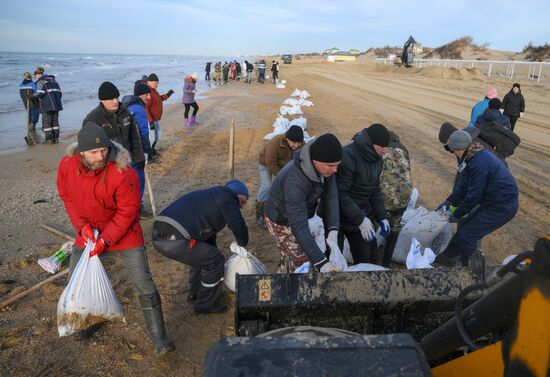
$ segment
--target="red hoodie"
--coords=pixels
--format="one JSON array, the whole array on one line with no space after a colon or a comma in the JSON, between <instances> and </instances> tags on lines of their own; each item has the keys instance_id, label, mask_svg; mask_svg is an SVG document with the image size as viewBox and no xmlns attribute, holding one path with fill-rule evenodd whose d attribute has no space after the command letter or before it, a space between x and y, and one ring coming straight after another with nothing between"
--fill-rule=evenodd
<instances>
[{"instance_id":1,"label":"red hoodie","mask_svg":"<svg viewBox=\"0 0 550 377\"><path fill-rule=\"evenodd\" d=\"M115 142L111 147L109 160L104 169L96 170L88 170L80 159L80 154L76 149L76 142L68 147L66 156L61 160L58 171L57 184L59 194L64 204L72 224L77 233L75 244L80 247L85 247L85 241L78 233L81 228L88 223L99 232L99 237L103 239L107 245L106 251L115 250L125 250L144 245L143 233L140 224L140 208L141 202L140 185L137 173L132 167L129 152Z\"/></svg>"},{"instance_id":2,"label":"red hoodie","mask_svg":"<svg viewBox=\"0 0 550 377\"><path fill-rule=\"evenodd\" d=\"M148 117L148 122L155 121L160 121L162 114L163 110L163 106L162 102L168 99L168 94L160 95L156 89L150 87L150 100L146 106L146 110Z\"/></svg>"}]
</instances>

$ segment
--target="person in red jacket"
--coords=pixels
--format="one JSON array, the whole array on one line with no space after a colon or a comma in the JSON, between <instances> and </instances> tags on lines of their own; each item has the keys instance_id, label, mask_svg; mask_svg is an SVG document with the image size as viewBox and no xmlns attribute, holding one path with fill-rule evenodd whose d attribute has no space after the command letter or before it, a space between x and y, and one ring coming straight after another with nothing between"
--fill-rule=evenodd
<instances>
[{"instance_id":1,"label":"person in red jacket","mask_svg":"<svg viewBox=\"0 0 550 377\"><path fill-rule=\"evenodd\" d=\"M146 107L150 129L150 130L154 130L154 140L151 149L151 157L158 155L158 153L155 148L157 143L160 138L160 122L163 110L163 101L167 100L174 92L173 90L169 90L166 94L160 95L157 90L159 83L158 77L155 73L151 73L147 78L147 84L150 89L150 100Z\"/></svg>"},{"instance_id":2,"label":"person in red jacket","mask_svg":"<svg viewBox=\"0 0 550 377\"><path fill-rule=\"evenodd\" d=\"M174 350L175 346L166 334L160 298L149 270L144 244L143 233L139 223L141 198L139 178L131 163L130 153L119 144L110 140L104 130L94 122L87 122L78 133L78 142L68 147L66 156L61 160L58 171L57 184L59 195L63 201L71 222L76 232L75 245L70 261L70 272L73 272L88 240L95 241L95 248L90 252L90 256L101 256L101 260L116 256L122 257L129 277L139 294L139 299L151 339L158 353L162 354ZM94 327L80 335L92 335L99 327ZM95 229L98 233L97 239L94 233Z\"/></svg>"}]
</instances>

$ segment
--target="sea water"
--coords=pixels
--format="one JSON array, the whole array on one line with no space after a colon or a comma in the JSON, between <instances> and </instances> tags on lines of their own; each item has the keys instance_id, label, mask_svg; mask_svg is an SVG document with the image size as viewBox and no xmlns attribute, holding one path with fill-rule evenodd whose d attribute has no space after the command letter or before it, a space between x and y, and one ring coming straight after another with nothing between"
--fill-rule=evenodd
<instances>
[{"instance_id":1,"label":"sea water","mask_svg":"<svg viewBox=\"0 0 550 377\"><path fill-rule=\"evenodd\" d=\"M197 92L199 96L210 88L204 80L204 69L207 62L212 60L213 64L217 61L226 61L237 59L243 63L244 59L229 57L200 56L138 55L29 53L0 52L0 133L0 151L25 146L24 136L26 135L26 114L19 92L19 85L22 81L24 71L33 74L38 66L45 68L45 74L55 75L63 94L62 99L63 109L60 113L61 138L72 130L72 134L79 130L87 113L98 105L97 91L102 82L111 81L117 86L122 97L133 93L134 82L151 73L156 73L159 78L158 92L162 94L171 89L175 92L164 104L181 103L183 92L183 78L196 72L200 75L197 85ZM41 130L41 117L36 129Z\"/></svg>"}]
</instances>

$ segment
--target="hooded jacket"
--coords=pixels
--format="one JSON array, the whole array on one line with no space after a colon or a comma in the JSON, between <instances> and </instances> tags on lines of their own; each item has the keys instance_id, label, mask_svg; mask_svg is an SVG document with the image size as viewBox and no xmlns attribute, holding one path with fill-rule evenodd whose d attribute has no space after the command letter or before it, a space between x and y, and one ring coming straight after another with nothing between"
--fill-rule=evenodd
<instances>
[{"instance_id":1,"label":"hooded jacket","mask_svg":"<svg viewBox=\"0 0 550 377\"><path fill-rule=\"evenodd\" d=\"M481 147L472 149L472 144L468 149L464 158L458 161L459 166L464 166L461 170L459 179L447 200L458 207L454 214L458 219L468 214L478 203L482 207L505 207L515 200L516 204L518 200L518 187L509 169L495 155Z\"/></svg>"},{"instance_id":2,"label":"hooded jacket","mask_svg":"<svg viewBox=\"0 0 550 377\"><path fill-rule=\"evenodd\" d=\"M476 103L473 107L471 111L471 118L468 127L472 127L475 126L478 117L485 112L485 111L488 107L490 99L488 97L484 97L484 99Z\"/></svg>"},{"instance_id":3,"label":"hooded jacket","mask_svg":"<svg viewBox=\"0 0 550 377\"><path fill-rule=\"evenodd\" d=\"M326 261L325 255L317 245L309 229L308 219L314 216L318 205L323 211L328 231L339 229L339 216L338 193L335 176L333 175L327 178L320 176L314 168L310 155L312 140L294 154L292 160L283 167L273 182L269 195L264 208L265 215L273 222L290 228L298 243L313 264L318 265Z\"/></svg>"},{"instance_id":4,"label":"hooded jacket","mask_svg":"<svg viewBox=\"0 0 550 377\"><path fill-rule=\"evenodd\" d=\"M209 188L191 192L184 195L171 204L155 218L155 228L162 234L164 229L158 222L166 223L177 230L184 238L206 241L213 237L227 225L233 233L239 246L247 246L249 237L247 227L241 212L237 194L222 186L216 186Z\"/></svg>"},{"instance_id":5,"label":"hooded jacket","mask_svg":"<svg viewBox=\"0 0 550 377\"><path fill-rule=\"evenodd\" d=\"M492 151L502 160L508 157L514 153L516 147L520 144L521 140L517 134L516 134L509 128L502 127L500 123L492 122L482 127L476 126L480 128L479 140L480 138L489 148Z\"/></svg>"},{"instance_id":6,"label":"hooded jacket","mask_svg":"<svg viewBox=\"0 0 550 377\"><path fill-rule=\"evenodd\" d=\"M475 126L481 129L486 126L492 123L497 123L506 128L511 129L510 120L508 116L501 114L499 110L495 109L487 109L484 113L479 116L476 121Z\"/></svg>"},{"instance_id":7,"label":"hooded jacket","mask_svg":"<svg viewBox=\"0 0 550 377\"><path fill-rule=\"evenodd\" d=\"M140 136L142 148L145 154L150 154L149 124L148 121L147 113L145 109L145 104L141 98L137 96L133 95L128 95L122 98L122 103L128 110L132 116L138 128Z\"/></svg>"},{"instance_id":8,"label":"hooded jacket","mask_svg":"<svg viewBox=\"0 0 550 377\"><path fill-rule=\"evenodd\" d=\"M99 235L108 245L106 251L117 250L125 250L144 245L143 234L139 223L141 199L139 179L136 172L130 165L130 153L119 144L111 142L109 149L108 161L103 169L95 170L89 170L81 161L81 156L77 149L77 143L71 144L59 165L57 180L57 185L59 196L63 201L71 222L77 234L75 244L80 247L85 247L85 241L79 234L80 229L88 223L99 231Z\"/></svg>"},{"instance_id":9,"label":"hooded jacket","mask_svg":"<svg viewBox=\"0 0 550 377\"><path fill-rule=\"evenodd\" d=\"M353 142L344 147L342 161L338 167L336 175L340 207L341 227L343 231L357 231L359 226L365 217L373 218L379 222L388 217L380 187L380 178L383 167L383 158L376 152L366 129L353 136Z\"/></svg>"},{"instance_id":10,"label":"hooded jacket","mask_svg":"<svg viewBox=\"0 0 550 377\"><path fill-rule=\"evenodd\" d=\"M195 92L194 92L196 87L195 83L191 77L186 77L184 83L183 92L182 103L185 104L191 104L195 103Z\"/></svg>"},{"instance_id":11,"label":"hooded jacket","mask_svg":"<svg viewBox=\"0 0 550 377\"><path fill-rule=\"evenodd\" d=\"M146 106L148 117L148 122L156 121L160 121L162 116L163 110L163 102L169 98L168 94L159 95L161 94L155 89L149 86L150 90L150 100Z\"/></svg>"},{"instance_id":12,"label":"hooded jacket","mask_svg":"<svg viewBox=\"0 0 550 377\"><path fill-rule=\"evenodd\" d=\"M265 144L259 155L259 163L267 168L271 175L276 176L285 165L291 160L293 151L288 144L285 133L274 136L269 142Z\"/></svg>"},{"instance_id":13,"label":"hooded jacket","mask_svg":"<svg viewBox=\"0 0 550 377\"><path fill-rule=\"evenodd\" d=\"M83 121L83 125L90 121L95 123L103 128L106 132L109 139L118 143L130 153L132 161L138 163L145 161L144 153L142 145L141 137L132 115L121 102L116 112L108 112L101 103L87 115Z\"/></svg>"},{"instance_id":14,"label":"hooded jacket","mask_svg":"<svg viewBox=\"0 0 550 377\"><path fill-rule=\"evenodd\" d=\"M62 96L61 90L53 75L44 75L37 81L37 89L33 96L34 98L39 99L39 103L40 109L42 113L49 112L55 112L60 111L63 109L61 100Z\"/></svg>"},{"instance_id":15,"label":"hooded jacket","mask_svg":"<svg viewBox=\"0 0 550 377\"><path fill-rule=\"evenodd\" d=\"M501 108L504 109L504 115L518 117L520 116L520 113L524 112L525 108L525 100L520 90L516 95L511 89L504 97L502 103Z\"/></svg>"}]
</instances>

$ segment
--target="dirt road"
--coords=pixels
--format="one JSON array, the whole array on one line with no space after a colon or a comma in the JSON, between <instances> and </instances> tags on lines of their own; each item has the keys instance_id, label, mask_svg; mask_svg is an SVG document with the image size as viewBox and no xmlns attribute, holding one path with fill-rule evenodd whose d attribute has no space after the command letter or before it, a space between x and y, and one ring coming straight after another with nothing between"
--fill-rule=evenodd
<instances>
[{"instance_id":1,"label":"dirt road","mask_svg":"<svg viewBox=\"0 0 550 377\"><path fill-rule=\"evenodd\" d=\"M228 179L228 126L232 118L237 123L235 176L249 184L252 192L251 202L243 212L250 228L250 247L273 272L279 259L274 244L265 232L255 226L253 198L257 188L257 155L282 103L295 88L308 89L315 107L305 109L310 136L333 131L345 145L357 131L376 122L382 123L399 134L411 153L414 184L419 189L422 203L431 208L448 195L454 176L454 158L443 150L437 139L438 128L444 120L465 127L472 104L482 98L486 86L496 85L501 98L511 85L508 80L486 82L472 71L396 70L389 67L360 64L299 63L282 67L281 78L289 81L286 89L277 89L271 85L232 83L209 93L209 99L200 102L199 127L183 129L183 109L179 106L167 107L163 120L162 161L149 166L158 208L162 208L185 192L223 183ZM0 313L0 376L133 376L200 375L205 352L219 337L233 334L233 311L222 315L194 316L191 305L185 301L187 287L185 268L155 253L150 241L151 221L144 221L143 225L152 273L162 297L169 335L174 339L178 351L162 359L156 359L146 334L138 303L120 260L108 267L114 288L125 309L128 324L110 323L90 340L78 342L71 338L58 339L56 323L56 304L67 280L61 279ZM65 147L61 146L39 146L30 151L0 156L1 171L0 198L2 251L0 255L0 301L46 278L46 274L35 263L37 258L50 255L63 241L36 228L41 221L71 232L68 220L55 190L56 169ZM514 220L483 242L491 263L498 263L508 254L531 247L537 237L547 231L550 190L550 111L548 90L524 83L522 87L527 103L525 117L518 121L517 130L523 142L509 162L521 190L520 211ZM227 250L233 237L225 229L218 240L222 249Z\"/></svg>"}]
</instances>

